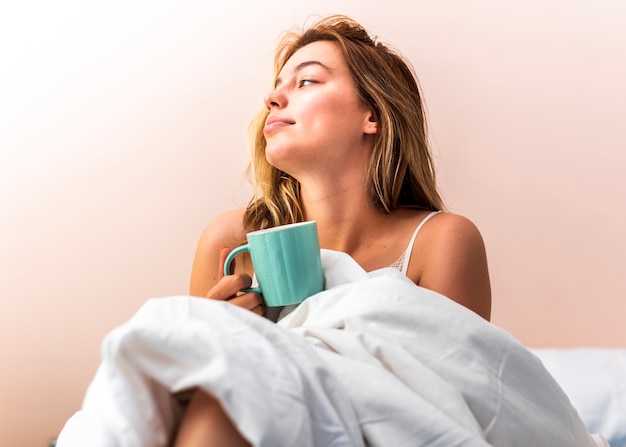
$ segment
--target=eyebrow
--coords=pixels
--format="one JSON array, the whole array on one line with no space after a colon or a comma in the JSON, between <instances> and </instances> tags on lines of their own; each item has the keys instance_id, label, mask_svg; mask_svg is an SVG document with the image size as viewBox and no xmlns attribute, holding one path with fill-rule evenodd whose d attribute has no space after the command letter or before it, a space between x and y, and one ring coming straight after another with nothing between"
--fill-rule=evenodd
<instances>
[{"instance_id":1,"label":"eyebrow","mask_svg":"<svg viewBox=\"0 0 626 447\"><path fill-rule=\"evenodd\" d=\"M293 69L292 73L295 74L299 73L301 71L305 68L312 65L320 66L321 67L327 71L331 71L331 69L320 61L312 60L308 61L305 61L299 64ZM274 86L274 88L278 87L281 84L282 80L279 76L275 81Z\"/></svg>"}]
</instances>

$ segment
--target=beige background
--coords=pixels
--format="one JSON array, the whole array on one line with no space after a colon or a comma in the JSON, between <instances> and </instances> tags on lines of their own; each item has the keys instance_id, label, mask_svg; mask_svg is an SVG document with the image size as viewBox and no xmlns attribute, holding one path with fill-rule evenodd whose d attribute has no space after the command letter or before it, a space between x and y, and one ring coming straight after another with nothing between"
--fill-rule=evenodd
<instances>
[{"instance_id":1,"label":"beige background","mask_svg":"<svg viewBox=\"0 0 626 447\"><path fill-rule=\"evenodd\" d=\"M443 194L451 210L469 216L482 230L487 246L493 283L493 320L530 346L626 346L624 265L625 255L626 130L623 123L626 100L626 6L618 0L403 1L315 2L314 8L292 1L87 2L64 0L53 2L14 2L0 9L0 445L43 447L78 406L99 361L99 343L106 332L129 317L149 297L185 293L196 241L204 225L219 211L247 203L245 129L271 82L271 55L280 31L303 22L310 14L348 13L402 51L414 64L425 93Z\"/></svg>"}]
</instances>

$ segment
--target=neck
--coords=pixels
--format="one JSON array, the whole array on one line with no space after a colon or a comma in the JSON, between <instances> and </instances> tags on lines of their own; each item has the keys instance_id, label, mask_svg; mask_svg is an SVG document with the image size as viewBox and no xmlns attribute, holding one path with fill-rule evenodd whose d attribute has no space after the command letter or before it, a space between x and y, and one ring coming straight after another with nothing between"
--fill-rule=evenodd
<instances>
[{"instance_id":1,"label":"neck","mask_svg":"<svg viewBox=\"0 0 626 447\"><path fill-rule=\"evenodd\" d=\"M308 188L302 184L301 195L306 220L317 220L321 247L353 254L357 249L367 245L375 235L378 220L386 216L373 203L363 182L357 182L351 185L333 185L327 188L321 188L317 182L315 188Z\"/></svg>"}]
</instances>

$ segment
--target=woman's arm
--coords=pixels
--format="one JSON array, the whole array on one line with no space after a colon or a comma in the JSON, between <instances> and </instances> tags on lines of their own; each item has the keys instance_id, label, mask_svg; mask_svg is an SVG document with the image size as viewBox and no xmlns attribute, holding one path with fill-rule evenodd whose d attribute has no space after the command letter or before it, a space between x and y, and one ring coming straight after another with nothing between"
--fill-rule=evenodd
<instances>
[{"instance_id":1,"label":"woman's arm","mask_svg":"<svg viewBox=\"0 0 626 447\"><path fill-rule=\"evenodd\" d=\"M220 279L220 264L224 248L232 249L240 245L245 238L242 222L243 210L238 209L220 214L205 227L199 239L193 262L190 284L190 296L206 297L209 290L215 286ZM246 270L241 268L238 272Z\"/></svg>"},{"instance_id":2,"label":"woman's arm","mask_svg":"<svg viewBox=\"0 0 626 447\"><path fill-rule=\"evenodd\" d=\"M245 254L238 257L238 263L232 262L235 269L234 274L224 277L223 269L226 256L246 238L242 223L243 210L235 210L221 214L206 226L199 240L193 263L190 285L190 295L219 300L226 300L235 305L248 309L259 315L264 313L262 297L256 293L239 293L240 290L250 287L252 280L253 271L251 263Z\"/></svg>"},{"instance_id":3,"label":"woman's arm","mask_svg":"<svg viewBox=\"0 0 626 447\"><path fill-rule=\"evenodd\" d=\"M481 234L474 224L464 217L449 213L440 213L424 226L412 253L409 275L418 285L440 293L472 310L486 319L490 320L491 308L491 291L485 247Z\"/></svg>"}]
</instances>

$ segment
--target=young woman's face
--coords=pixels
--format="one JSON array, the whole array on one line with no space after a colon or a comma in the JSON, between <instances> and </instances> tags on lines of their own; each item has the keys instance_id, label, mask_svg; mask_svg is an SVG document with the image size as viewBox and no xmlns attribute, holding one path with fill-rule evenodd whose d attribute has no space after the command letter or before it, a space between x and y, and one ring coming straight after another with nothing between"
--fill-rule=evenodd
<instances>
[{"instance_id":1,"label":"young woman's face","mask_svg":"<svg viewBox=\"0 0 626 447\"><path fill-rule=\"evenodd\" d=\"M329 41L318 41L299 49L286 63L275 82L275 89L264 99L269 112L264 129L266 141L266 156L269 163L297 178L300 173L316 169L329 171L334 167L345 167L347 163L353 164L367 161L372 143L370 135L376 133L376 123L371 108L357 97L354 82L337 44Z\"/></svg>"}]
</instances>

